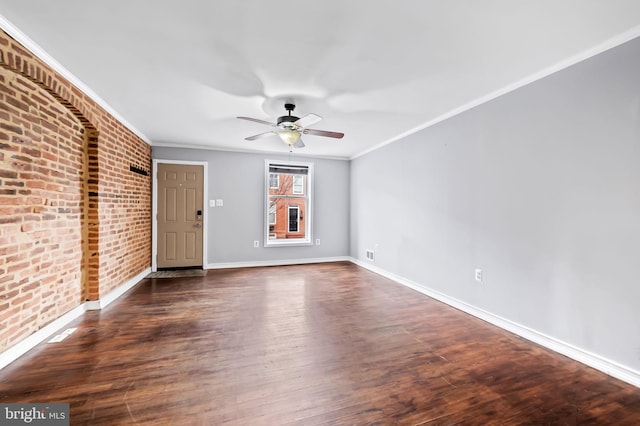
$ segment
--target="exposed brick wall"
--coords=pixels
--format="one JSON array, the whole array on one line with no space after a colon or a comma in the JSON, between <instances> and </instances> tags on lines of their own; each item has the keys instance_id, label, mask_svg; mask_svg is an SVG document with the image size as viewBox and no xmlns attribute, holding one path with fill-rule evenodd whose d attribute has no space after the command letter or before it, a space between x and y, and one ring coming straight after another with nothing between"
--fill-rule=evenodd
<instances>
[{"instance_id":1,"label":"exposed brick wall","mask_svg":"<svg viewBox=\"0 0 640 426\"><path fill-rule=\"evenodd\" d=\"M110 120L110 125L118 129L116 133L101 134L98 144L98 161L99 177L98 181L99 205L98 215L99 225L99 293L90 293L93 298L106 294L151 265L151 150L149 146L118 123ZM145 176L130 171L131 165L146 171L150 174Z\"/></svg>"},{"instance_id":2,"label":"exposed brick wall","mask_svg":"<svg viewBox=\"0 0 640 426\"><path fill-rule=\"evenodd\" d=\"M83 128L75 116L63 107L48 93L22 76L0 68L0 276L0 320L4 326L0 330L0 341L6 346L37 330L42 322L48 322L75 307L83 301L82 271L83 170L84 142Z\"/></svg>"},{"instance_id":3,"label":"exposed brick wall","mask_svg":"<svg viewBox=\"0 0 640 426\"><path fill-rule=\"evenodd\" d=\"M0 352L8 348L80 304L85 300L95 300L111 291L150 266L151 240L151 177L129 171L131 165L144 170L150 170L151 148L94 102L0 30Z\"/></svg>"}]
</instances>

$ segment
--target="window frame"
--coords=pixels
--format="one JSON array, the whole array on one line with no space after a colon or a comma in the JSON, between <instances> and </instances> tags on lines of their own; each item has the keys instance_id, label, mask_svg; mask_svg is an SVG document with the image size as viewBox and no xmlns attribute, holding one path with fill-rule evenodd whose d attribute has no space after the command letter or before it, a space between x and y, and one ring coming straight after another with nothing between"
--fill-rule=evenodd
<instances>
[{"instance_id":1,"label":"window frame","mask_svg":"<svg viewBox=\"0 0 640 426\"><path fill-rule=\"evenodd\" d=\"M264 247L280 247L303 246L313 245L313 237L312 233L313 227L313 187L314 163L308 162L273 160L265 159L265 170L263 223ZM304 232L304 238L282 238L278 239L270 238L273 234L269 226L274 224L270 222L270 200L272 196L269 189L276 189L270 186L270 168L275 165L299 167L303 167L307 169L306 179L303 178L303 189L301 194L295 194L281 197L286 198L295 198L298 203L298 232ZM304 227L301 228L300 219L302 208L304 211ZM287 217L286 221L287 231L289 228L289 207L287 204Z\"/></svg>"}]
</instances>

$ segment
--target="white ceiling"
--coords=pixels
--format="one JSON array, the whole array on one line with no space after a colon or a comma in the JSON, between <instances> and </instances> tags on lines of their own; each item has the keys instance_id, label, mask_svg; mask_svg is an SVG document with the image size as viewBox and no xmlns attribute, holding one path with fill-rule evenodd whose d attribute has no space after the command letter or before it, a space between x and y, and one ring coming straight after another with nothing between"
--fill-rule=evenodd
<instances>
[{"instance_id":1,"label":"white ceiling","mask_svg":"<svg viewBox=\"0 0 640 426\"><path fill-rule=\"evenodd\" d=\"M284 100L295 101L297 117L312 112L325 118L312 128L343 132L347 135L341 140L306 135L298 154L352 158L578 61L640 35L640 0L326 0L322 1L244 0L118 0L102 1L70 0L0 0L0 26L25 44L56 61L78 84L97 95L107 107L154 146L182 146L218 149L287 152L288 148L276 136L249 142L244 137L271 130L266 126L234 118L244 115L270 121L284 114Z\"/></svg>"}]
</instances>

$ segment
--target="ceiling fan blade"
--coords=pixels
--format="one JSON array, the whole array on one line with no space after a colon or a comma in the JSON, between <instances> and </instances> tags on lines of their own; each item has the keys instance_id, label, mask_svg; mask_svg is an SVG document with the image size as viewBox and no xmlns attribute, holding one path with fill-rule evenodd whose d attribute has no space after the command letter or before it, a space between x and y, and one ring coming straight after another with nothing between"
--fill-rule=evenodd
<instances>
[{"instance_id":1,"label":"ceiling fan blade","mask_svg":"<svg viewBox=\"0 0 640 426\"><path fill-rule=\"evenodd\" d=\"M300 127L304 128L312 125L322 120L322 117L312 113L310 113L297 120L294 124L295 124Z\"/></svg>"},{"instance_id":2,"label":"ceiling fan blade","mask_svg":"<svg viewBox=\"0 0 640 426\"><path fill-rule=\"evenodd\" d=\"M275 127L277 126L273 123L266 121L249 117L239 116L238 119L240 119L254 122L267 125L270 126Z\"/></svg>"},{"instance_id":3,"label":"ceiling fan blade","mask_svg":"<svg viewBox=\"0 0 640 426\"><path fill-rule=\"evenodd\" d=\"M344 133L328 131L313 129L304 129L302 133L307 134L321 136L335 138L339 139L343 137Z\"/></svg>"},{"instance_id":4,"label":"ceiling fan blade","mask_svg":"<svg viewBox=\"0 0 640 426\"><path fill-rule=\"evenodd\" d=\"M268 132L255 135L245 138L245 140L251 141L262 138L277 134L275 133L277 132L270 131L272 132Z\"/></svg>"},{"instance_id":5,"label":"ceiling fan blade","mask_svg":"<svg viewBox=\"0 0 640 426\"><path fill-rule=\"evenodd\" d=\"M301 148L305 147L305 145L302 140L303 139L298 139L298 140L293 146L297 148Z\"/></svg>"}]
</instances>

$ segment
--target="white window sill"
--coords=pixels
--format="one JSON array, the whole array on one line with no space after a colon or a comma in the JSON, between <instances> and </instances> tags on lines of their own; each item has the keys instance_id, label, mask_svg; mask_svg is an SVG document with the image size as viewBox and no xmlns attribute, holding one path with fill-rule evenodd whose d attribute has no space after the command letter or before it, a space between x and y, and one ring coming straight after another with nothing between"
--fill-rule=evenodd
<instances>
[{"instance_id":1,"label":"white window sill","mask_svg":"<svg viewBox=\"0 0 640 426\"><path fill-rule=\"evenodd\" d=\"M265 248L278 247L306 246L313 245L311 240L303 239L288 239L286 240L270 240L265 244Z\"/></svg>"}]
</instances>

